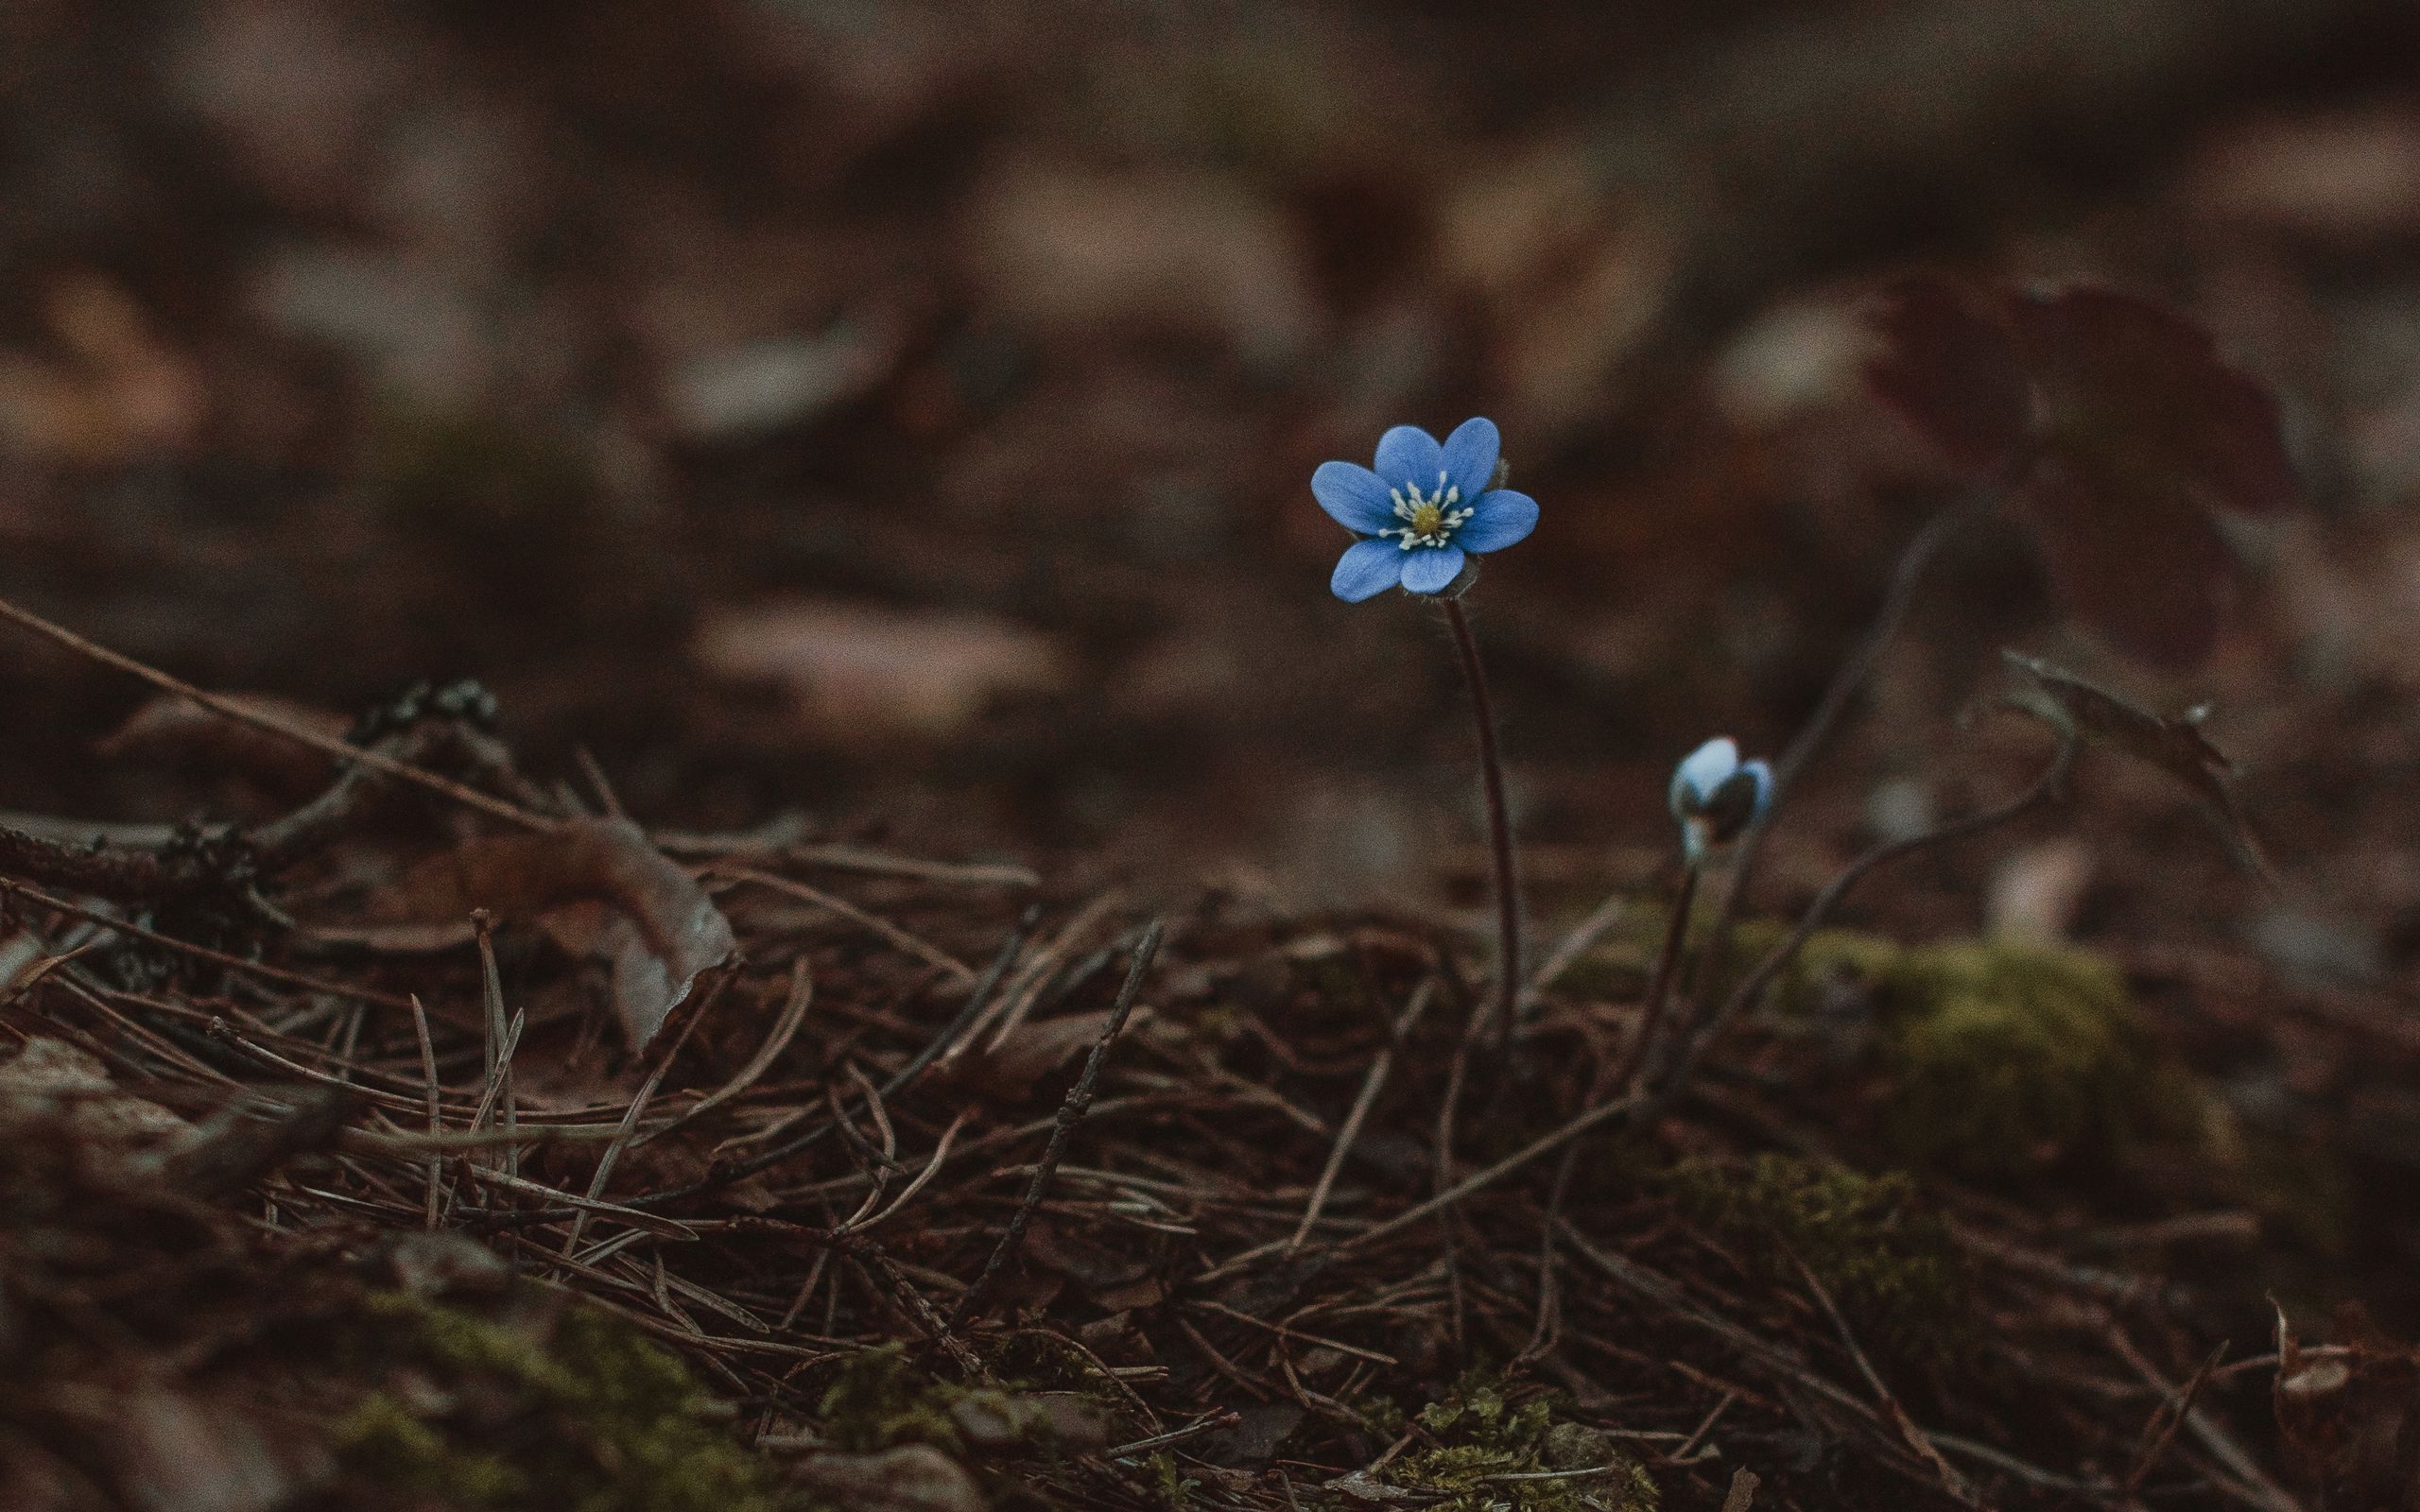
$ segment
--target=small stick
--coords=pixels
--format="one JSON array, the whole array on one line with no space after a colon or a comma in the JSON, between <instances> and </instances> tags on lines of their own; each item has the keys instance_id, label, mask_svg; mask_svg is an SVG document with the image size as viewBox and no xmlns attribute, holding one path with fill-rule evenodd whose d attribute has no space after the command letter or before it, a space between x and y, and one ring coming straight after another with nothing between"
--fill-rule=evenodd
<instances>
[{"instance_id":1,"label":"small stick","mask_svg":"<svg viewBox=\"0 0 2420 1512\"><path fill-rule=\"evenodd\" d=\"M1491 1008L1500 1043L1511 1036L1522 983L1518 889L1514 851L1491 697L1485 671L1461 599L1448 596L1442 601L1455 641L1477 727L1483 789L1489 821L1498 946L1495 987Z\"/></svg>"},{"instance_id":2,"label":"small stick","mask_svg":"<svg viewBox=\"0 0 2420 1512\"><path fill-rule=\"evenodd\" d=\"M1107 1051L1127 1022L1160 945L1164 927L1156 920L1148 926L1135 947L1126 980L1114 1004L1109 1022L1092 1049L1083 1071L1061 1107L1050 1138L1025 1197L973 1285L964 1292L941 1332L944 1339L953 1338L961 1325L974 1314L1003 1270L1021 1246L1025 1233L1060 1164L1073 1132L1088 1113Z\"/></svg>"},{"instance_id":3,"label":"small stick","mask_svg":"<svg viewBox=\"0 0 2420 1512\"><path fill-rule=\"evenodd\" d=\"M1635 1111L1640 1099L1625 1096L1598 1105L1495 1163L1459 1181L1450 1188L1337 1244L1336 1252L1357 1250L1425 1219L1507 1177L1534 1160L1608 1123Z\"/></svg>"},{"instance_id":4,"label":"small stick","mask_svg":"<svg viewBox=\"0 0 2420 1512\"><path fill-rule=\"evenodd\" d=\"M544 832L558 828L559 822L380 752L315 731L207 691L101 645L0 597L0 617L88 659L135 678L229 720L285 738L351 765L367 767L447 797L462 804L532 831Z\"/></svg>"},{"instance_id":5,"label":"small stick","mask_svg":"<svg viewBox=\"0 0 2420 1512\"><path fill-rule=\"evenodd\" d=\"M814 983L810 962L803 955L794 961L790 988L781 1014L758 1052L734 1077L660 1127L641 1135L634 1143L646 1143L687 1124L744 1092L761 1079L789 1044L804 1022L814 997Z\"/></svg>"},{"instance_id":6,"label":"small stick","mask_svg":"<svg viewBox=\"0 0 2420 1512\"><path fill-rule=\"evenodd\" d=\"M2225 1340L2220 1343L2180 1391L2165 1398L2148 1423L2135 1461L2120 1485L2123 1494L2132 1498L2168 1449L2187 1415L2193 1411L2203 1391L2216 1370L2226 1349Z\"/></svg>"},{"instance_id":7,"label":"small stick","mask_svg":"<svg viewBox=\"0 0 2420 1512\"><path fill-rule=\"evenodd\" d=\"M679 1057L717 992L689 1016L673 1046L656 1062L624 1113L612 1139L600 1156L585 1194L591 1200L600 1199L624 1150L630 1145L634 1128L672 1064ZM560 1255L568 1260L576 1253L589 1215L585 1209L575 1215Z\"/></svg>"},{"instance_id":8,"label":"small stick","mask_svg":"<svg viewBox=\"0 0 2420 1512\"><path fill-rule=\"evenodd\" d=\"M1808 1290L1826 1314L1855 1365L1874 1393L1882 1413L1910 1448L1930 1465L1940 1479L1945 1492L1968 1506L1979 1505L1975 1490L1909 1415L1866 1355L1826 1287L1801 1257L1791 1250L1789 1257Z\"/></svg>"},{"instance_id":9,"label":"small stick","mask_svg":"<svg viewBox=\"0 0 2420 1512\"><path fill-rule=\"evenodd\" d=\"M1617 892L1609 896L1597 909L1561 939L1533 974L1524 1001L1532 1001L1551 988L1572 966L1626 915L1632 902L1628 895Z\"/></svg>"},{"instance_id":10,"label":"small stick","mask_svg":"<svg viewBox=\"0 0 2420 1512\"><path fill-rule=\"evenodd\" d=\"M9 878L0 877L0 892L15 895L41 907L101 926L106 929L240 972L355 1001L398 1008L409 1007L409 999L256 962L166 936L96 910L88 909Z\"/></svg>"},{"instance_id":11,"label":"small stick","mask_svg":"<svg viewBox=\"0 0 2420 1512\"><path fill-rule=\"evenodd\" d=\"M1243 1420L1239 1412L1228 1410L1214 1413L1184 1426L1148 1437L1100 1451L1102 1457L1116 1459L1162 1448L1214 1431L1237 1426Z\"/></svg>"}]
</instances>

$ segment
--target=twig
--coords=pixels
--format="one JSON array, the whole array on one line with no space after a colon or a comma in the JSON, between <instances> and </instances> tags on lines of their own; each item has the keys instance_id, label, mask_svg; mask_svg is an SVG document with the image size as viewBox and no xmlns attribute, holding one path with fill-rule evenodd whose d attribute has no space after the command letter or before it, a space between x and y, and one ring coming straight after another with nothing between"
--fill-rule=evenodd
<instances>
[{"instance_id":1,"label":"twig","mask_svg":"<svg viewBox=\"0 0 2420 1512\"><path fill-rule=\"evenodd\" d=\"M1884 1415L1910 1448L1933 1467L1946 1494L1968 1506L1979 1505L1976 1493L1963 1475L1947 1461L1922 1428L1915 1423L1874 1366L1825 1286L1794 1249L1789 1255L1808 1290L1827 1316L1852 1360L1871 1388Z\"/></svg>"},{"instance_id":2,"label":"twig","mask_svg":"<svg viewBox=\"0 0 2420 1512\"><path fill-rule=\"evenodd\" d=\"M1639 1104L1636 1098L1621 1097L1591 1108L1495 1163L1459 1181L1446 1190L1337 1244L1336 1252L1357 1250L1427 1218L1498 1181L1534 1160L1608 1123L1632 1113Z\"/></svg>"},{"instance_id":3,"label":"twig","mask_svg":"<svg viewBox=\"0 0 2420 1512\"><path fill-rule=\"evenodd\" d=\"M519 1014L508 1018L493 936L493 916L484 907L471 911L479 959L486 1018L485 1066L489 1088L486 1097L499 1104L501 1127L510 1135L516 1129L518 1112L511 1073L512 1053L519 1037ZM510 1174L519 1175L519 1152L508 1144L504 1154L504 1168Z\"/></svg>"},{"instance_id":4,"label":"twig","mask_svg":"<svg viewBox=\"0 0 2420 1512\"><path fill-rule=\"evenodd\" d=\"M1212 1413L1189 1424L1145 1438L1112 1447L1099 1452L1103 1457L1114 1459L1127 1457L1184 1441L1206 1433L1236 1426L1242 1421L1241 1414L1232 1410Z\"/></svg>"},{"instance_id":5,"label":"twig","mask_svg":"<svg viewBox=\"0 0 2420 1512\"><path fill-rule=\"evenodd\" d=\"M2301 1502L2263 1471L2247 1451L2214 1418L2202 1408L2187 1405L2180 1415L2187 1427L2219 1462L2256 1497L2266 1503L2270 1512L2304 1512ZM2167 1395L2178 1391L2139 1349L2119 1326L2113 1322L2107 1326L2106 1335L2114 1349L2151 1385Z\"/></svg>"},{"instance_id":6,"label":"twig","mask_svg":"<svg viewBox=\"0 0 2420 1512\"><path fill-rule=\"evenodd\" d=\"M1651 973L1638 1026L1617 1068L1607 1076L1602 1086L1635 1091L1657 1046L1678 969L1686 942L1690 919L1703 868L1694 856L1685 862L1682 881Z\"/></svg>"},{"instance_id":7,"label":"twig","mask_svg":"<svg viewBox=\"0 0 2420 1512\"><path fill-rule=\"evenodd\" d=\"M1089 1111L1096 1085L1109 1048L1129 1018L1163 938L1163 926L1156 920L1147 927L1134 948L1128 975L1113 1005L1109 1022L1091 1050L1081 1074L1063 1103L1048 1142L1025 1197L973 1284L962 1295L941 1332L944 1338L955 1337L961 1325L973 1315L1021 1245L1029 1223L1058 1168L1073 1132Z\"/></svg>"},{"instance_id":8,"label":"twig","mask_svg":"<svg viewBox=\"0 0 2420 1512\"><path fill-rule=\"evenodd\" d=\"M803 954L793 964L791 984L782 1011L760 1049L743 1068L720 1087L683 1110L665 1125L643 1135L634 1143L646 1143L684 1125L744 1092L761 1079L790 1043L804 1022L814 997L814 980L810 962Z\"/></svg>"},{"instance_id":9,"label":"twig","mask_svg":"<svg viewBox=\"0 0 2420 1512\"><path fill-rule=\"evenodd\" d=\"M1525 1004L1533 1004L1536 998L1547 990L1606 934L1625 917L1632 903L1628 894L1617 892L1608 896L1587 918L1565 934L1533 973L1523 999Z\"/></svg>"},{"instance_id":10,"label":"twig","mask_svg":"<svg viewBox=\"0 0 2420 1512\"><path fill-rule=\"evenodd\" d=\"M88 659L131 676L229 720L293 741L353 766L367 767L450 798L459 803L527 829L543 832L557 828L559 822L437 774L394 759L379 751L316 731L200 688L101 645L0 597L0 617Z\"/></svg>"},{"instance_id":11,"label":"twig","mask_svg":"<svg viewBox=\"0 0 2420 1512\"><path fill-rule=\"evenodd\" d=\"M191 891L213 880L213 872L193 854L171 859L159 851L106 844L96 839L85 847L68 844L0 824L0 870L49 885L122 901L155 899Z\"/></svg>"},{"instance_id":12,"label":"twig","mask_svg":"<svg viewBox=\"0 0 2420 1512\"><path fill-rule=\"evenodd\" d=\"M256 962L170 936L99 911L85 908L11 879L0 876L0 892L18 896L42 908L75 918L146 942L253 976L355 1001L397 1008L409 1008L408 998Z\"/></svg>"},{"instance_id":13,"label":"twig","mask_svg":"<svg viewBox=\"0 0 2420 1512\"><path fill-rule=\"evenodd\" d=\"M2133 1497L2168 1449L2180 1426L2195 1405L2224 1354L2227 1344L2221 1340L2180 1391L2165 1397L2146 1425L2142 1442L2120 1487L2125 1495Z\"/></svg>"}]
</instances>

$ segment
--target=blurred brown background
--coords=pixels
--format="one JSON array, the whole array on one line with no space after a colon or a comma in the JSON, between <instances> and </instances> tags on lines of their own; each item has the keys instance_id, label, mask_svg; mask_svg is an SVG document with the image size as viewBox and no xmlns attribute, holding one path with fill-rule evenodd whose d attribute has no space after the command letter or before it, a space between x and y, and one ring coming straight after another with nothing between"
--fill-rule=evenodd
<instances>
[{"instance_id":1,"label":"blurred brown background","mask_svg":"<svg viewBox=\"0 0 2420 1512\"><path fill-rule=\"evenodd\" d=\"M2263 895L2158 779L2100 765L2010 862L1962 855L1876 902L1922 927L1963 928L2031 906L2056 931L2143 941L2211 935L2377 987L2406 979L2420 939L2410 689L2420 677L2420 13L2362 0L1878 0L1863 4L1424 5L352 4L330 0L0 6L0 592L195 680L356 713L419 679L480 678L536 770L590 748L633 811L665 822L731 826L795 808L820 825L1346 902L1473 868L1468 736L1442 631L1399 597L1348 609L1324 590L1340 534L1307 496L1317 461L1365 456L1385 425L1493 415L1546 523L1478 592L1544 910L1658 864L1668 764L1709 732L1777 747L1873 608L1893 554L1950 484L1857 387L1854 299L1876 276L1920 259L2015 279L2097 278L2175 301L2283 392L2311 499L2302 519L2241 539L2248 586L2218 659L2191 679L2154 682L2061 627L2018 533L1972 536L1936 574L1858 728L1821 770L1772 885L1802 895L1863 833L1968 802L2029 759L1955 723L2018 644L2174 709L2206 696L2289 887ZM137 693L23 641L0 658L0 808L161 820L242 806L190 749L95 748Z\"/></svg>"}]
</instances>

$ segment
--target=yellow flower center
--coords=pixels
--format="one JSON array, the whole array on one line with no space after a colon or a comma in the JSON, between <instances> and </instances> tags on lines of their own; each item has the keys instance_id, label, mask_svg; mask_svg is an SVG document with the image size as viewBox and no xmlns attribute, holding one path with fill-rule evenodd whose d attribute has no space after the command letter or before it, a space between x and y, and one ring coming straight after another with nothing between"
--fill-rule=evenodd
<instances>
[{"instance_id":1,"label":"yellow flower center","mask_svg":"<svg viewBox=\"0 0 2420 1512\"><path fill-rule=\"evenodd\" d=\"M1448 544L1453 532L1472 519L1473 508L1461 505L1460 487L1450 484L1446 472L1440 471L1435 489L1425 491L1414 483L1389 490L1394 516L1406 524L1379 531L1380 539L1400 538L1400 548L1407 551L1416 546L1440 547Z\"/></svg>"}]
</instances>

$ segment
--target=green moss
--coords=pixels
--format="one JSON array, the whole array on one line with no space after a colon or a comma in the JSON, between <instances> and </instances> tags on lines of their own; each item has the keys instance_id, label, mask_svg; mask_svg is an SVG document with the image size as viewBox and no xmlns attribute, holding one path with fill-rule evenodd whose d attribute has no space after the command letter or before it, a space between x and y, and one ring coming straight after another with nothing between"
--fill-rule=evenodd
<instances>
[{"instance_id":1,"label":"green moss","mask_svg":"<svg viewBox=\"0 0 2420 1512\"><path fill-rule=\"evenodd\" d=\"M1166 1451L1159 1451L1148 1457L1145 1463L1150 1478L1150 1486L1160 1504L1167 1512L1181 1512L1196 1503L1195 1493L1201 1484L1198 1479L1184 1476L1175 1455Z\"/></svg>"},{"instance_id":2,"label":"green moss","mask_svg":"<svg viewBox=\"0 0 2420 1512\"><path fill-rule=\"evenodd\" d=\"M1012 1335L994 1349L987 1365L1006 1385L969 1385L938 1377L901 1345L890 1345L854 1354L835 1370L819 1402L819 1432L834 1448L855 1452L873 1452L912 1442L951 1452L1049 1457L1063 1452L1062 1433L1096 1434L1123 1417L1122 1402L1104 1389L1089 1361L1066 1344L1038 1333Z\"/></svg>"},{"instance_id":3,"label":"green moss","mask_svg":"<svg viewBox=\"0 0 2420 1512\"><path fill-rule=\"evenodd\" d=\"M1943 1218L1923 1204L1912 1181L1903 1172L1876 1177L1770 1151L1740 1167L1692 1159L1671 1168L1666 1182L1680 1207L1742 1249L1748 1261L1777 1287L1802 1288L1796 1263L1803 1261L1869 1347L1903 1359L1952 1358L1964 1349L1969 1297L1966 1274Z\"/></svg>"},{"instance_id":4,"label":"green moss","mask_svg":"<svg viewBox=\"0 0 2420 1512\"><path fill-rule=\"evenodd\" d=\"M1427 1443L1391 1461L1379 1474L1388 1486L1443 1496L1426 1504L1443 1512L1582 1512L1591 1507L1612 1512L1652 1512L1658 1503L1658 1489L1641 1466L1615 1449L1607 1435L1558 1418L1554 1398L1540 1395L1515 1402L1502 1381L1476 1372L1465 1376L1447 1396L1424 1407L1414 1418ZM1612 1467L1599 1475L1509 1480L1502 1477L1594 1469Z\"/></svg>"},{"instance_id":5,"label":"green moss","mask_svg":"<svg viewBox=\"0 0 2420 1512\"><path fill-rule=\"evenodd\" d=\"M534 1491L529 1475L501 1455L463 1449L452 1443L443 1432L417 1417L395 1397L376 1391L361 1400L336 1427L336 1441L348 1467L381 1487L485 1507L524 1505Z\"/></svg>"},{"instance_id":6,"label":"green moss","mask_svg":"<svg viewBox=\"0 0 2420 1512\"><path fill-rule=\"evenodd\" d=\"M682 1362L630 1325L593 1308L510 1305L494 1318L400 1292L370 1293L354 1351L425 1377L436 1400L479 1403L476 1413L414 1412L398 1393L378 1392L362 1399L337 1426L337 1446L349 1469L380 1486L402 1486L463 1506L509 1508L543 1503L573 1512L772 1512L790 1503L776 1494L768 1467L707 1417L708 1400Z\"/></svg>"},{"instance_id":7,"label":"green moss","mask_svg":"<svg viewBox=\"0 0 2420 1512\"><path fill-rule=\"evenodd\" d=\"M2215 1102L2191 1075L2158 1056L2117 970L2085 951L2013 942L1962 940L1910 947L1853 930L1814 932L1772 986L1768 1005L1785 1022L1813 1015L1827 991L1844 983L1862 984L1876 1005L1879 1064L1890 1079L1880 1108L1881 1132L1898 1160L1988 1178L2036 1173L2072 1159L2107 1159L2135 1138L2200 1142L2209 1134ZM1745 975L1792 927L1780 920L1743 920L1712 986L1718 995ZM1636 920L1628 935L1599 952L1599 972L1634 961L1633 991L1642 983L1661 914Z\"/></svg>"},{"instance_id":8,"label":"green moss","mask_svg":"<svg viewBox=\"0 0 2420 1512\"><path fill-rule=\"evenodd\" d=\"M872 1452L912 1441L952 1451L960 1448L959 1431L949 1416L950 1408L968 1394L968 1389L941 1380L911 1359L903 1346L893 1344L857 1353L841 1364L821 1400L819 1431L832 1447L853 1452Z\"/></svg>"},{"instance_id":9,"label":"green moss","mask_svg":"<svg viewBox=\"0 0 2420 1512\"><path fill-rule=\"evenodd\" d=\"M1904 1160L1988 1178L2041 1171L2073 1156L2106 1156L2135 1136L2186 1134L2192 1118L2180 1104L2203 1100L2180 1074L2161 1074L2136 1011L2114 968L2086 953L2038 946L1968 941L1909 949L1882 977L1886 1060L1894 1085L1883 1110L1884 1132Z\"/></svg>"}]
</instances>

